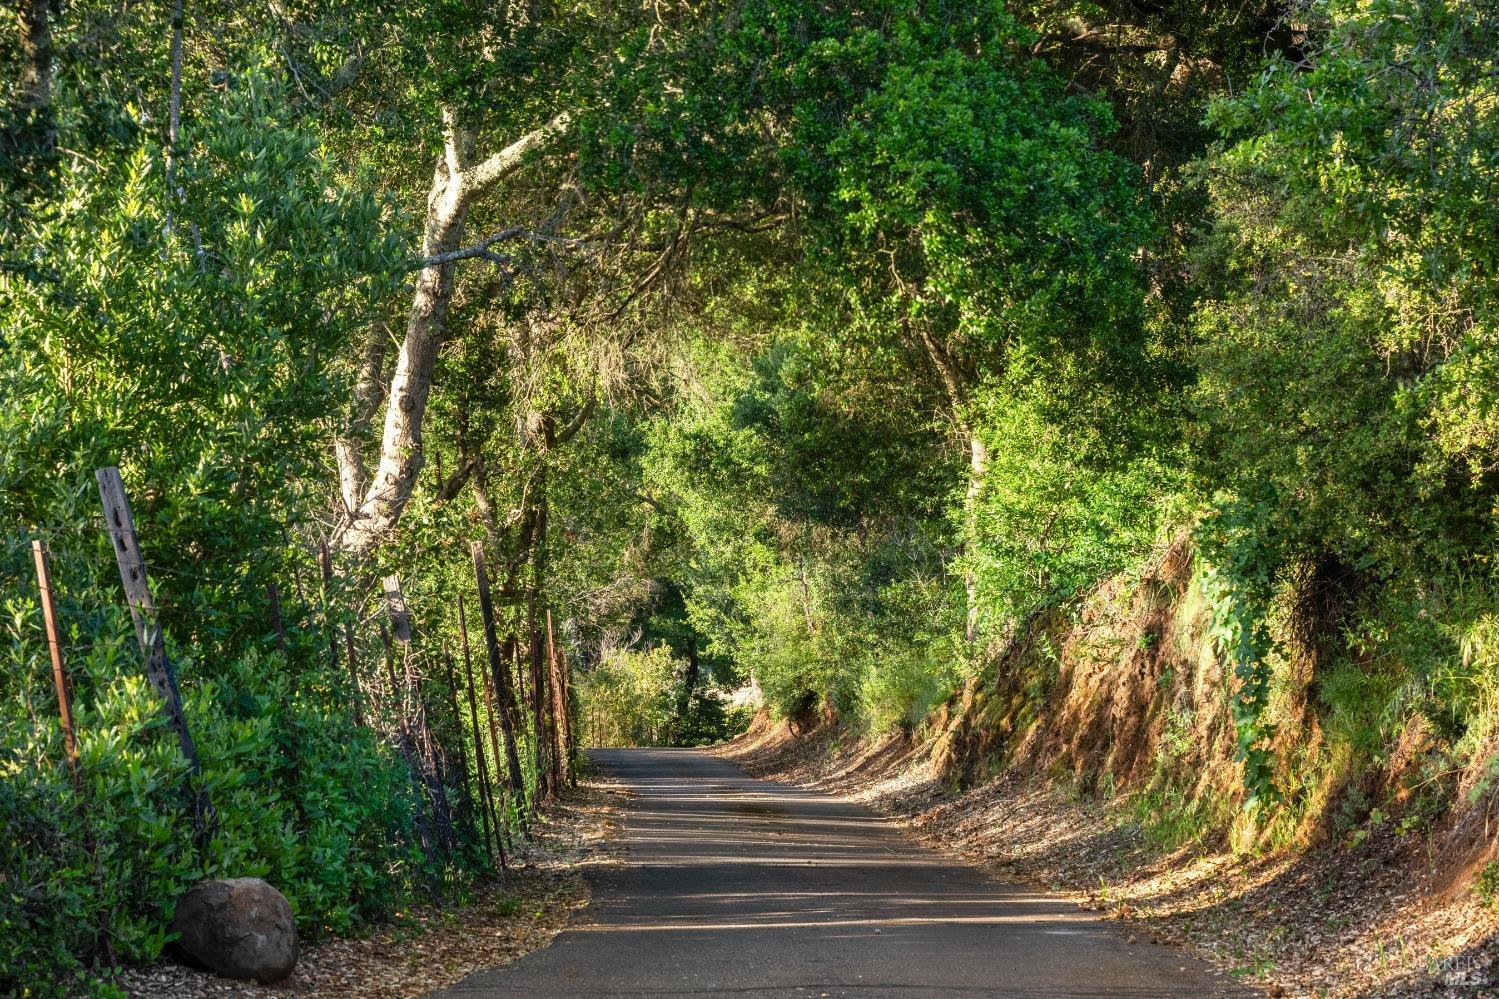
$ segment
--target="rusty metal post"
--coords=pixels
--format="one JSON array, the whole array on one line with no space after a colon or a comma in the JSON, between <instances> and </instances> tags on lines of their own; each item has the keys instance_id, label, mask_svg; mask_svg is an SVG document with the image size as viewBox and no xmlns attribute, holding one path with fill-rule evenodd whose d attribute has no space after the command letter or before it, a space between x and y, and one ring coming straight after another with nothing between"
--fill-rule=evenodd
<instances>
[{"instance_id":1,"label":"rusty metal post","mask_svg":"<svg viewBox=\"0 0 1499 999\"><path fill-rule=\"evenodd\" d=\"M78 754L72 714L71 691L64 665L59 627L45 544L39 539L34 539L32 545L41 603L56 691L68 765L76 781L78 774Z\"/></svg>"}]
</instances>

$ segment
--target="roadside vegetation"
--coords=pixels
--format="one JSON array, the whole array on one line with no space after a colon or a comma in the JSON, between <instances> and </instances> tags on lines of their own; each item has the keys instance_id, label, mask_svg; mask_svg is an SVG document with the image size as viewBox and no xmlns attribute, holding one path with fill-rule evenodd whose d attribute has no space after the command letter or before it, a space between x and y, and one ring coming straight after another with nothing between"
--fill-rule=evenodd
<instances>
[{"instance_id":1,"label":"roadside vegetation","mask_svg":"<svg viewBox=\"0 0 1499 999\"><path fill-rule=\"evenodd\" d=\"M109 991L112 966L162 956L177 899L202 877L262 876L287 895L306 938L360 934L408 906L480 892L575 775L581 745L707 745L742 731L754 706L800 727L830 717L854 735L920 740L942 781L963 790L1021 767L1115 801L1161 850L1202 843L1245 855L1418 840L1461 889L1496 894L1491 828L1499 791L1499 198L1499 8L1489 0L1363 0L810 2L277 4L262 11L191 0L151 7L22 0L5 24L0 199L0 992ZM118 524L107 518L95 473L115 467L130 499L153 606L122 590ZM65 685L55 681L33 547L49 564ZM179 721L146 666L169 662L182 700Z\"/></svg>"}]
</instances>

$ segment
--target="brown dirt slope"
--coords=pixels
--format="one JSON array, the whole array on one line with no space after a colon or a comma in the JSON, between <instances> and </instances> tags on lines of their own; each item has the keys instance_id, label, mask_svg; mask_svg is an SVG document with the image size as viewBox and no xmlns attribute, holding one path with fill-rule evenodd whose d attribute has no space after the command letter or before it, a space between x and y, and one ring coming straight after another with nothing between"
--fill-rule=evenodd
<instances>
[{"instance_id":1,"label":"brown dirt slope","mask_svg":"<svg viewBox=\"0 0 1499 999\"><path fill-rule=\"evenodd\" d=\"M826 714L788 724L759 719L748 735L719 750L755 772L848 794L906 822L914 834L1005 876L1072 893L1080 903L1135 922L1142 933L1189 947L1275 995L1336 996L1428 995L1499 996L1499 919L1471 891L1475 870L1496 856L1499 804L1477 767L1454 767L1417 717L1403 726L1391 751L1374 760L1358 758L1322 730L1314 700L1319 663L1312 652L1278 664L1272 704L1278 784L1288 800L1267 823L1247 816L1228 707L1232 681L1211 650L1209 609L1192 577L1192 551L1178 540L1141 577L1111 580L1083 601L1027 620L992 656L993 670L968 684L913 732L871 740L854 738Z\"/></svg>"}]
</instances>

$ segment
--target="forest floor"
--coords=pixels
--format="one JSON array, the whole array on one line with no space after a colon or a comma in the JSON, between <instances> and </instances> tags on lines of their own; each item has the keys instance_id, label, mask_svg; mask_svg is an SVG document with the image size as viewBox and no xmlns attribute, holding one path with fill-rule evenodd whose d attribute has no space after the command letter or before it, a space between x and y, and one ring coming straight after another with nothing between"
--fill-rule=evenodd
<instances>
[{"instance_id":1,"label":"forest floor","mask_svg":"<svg viewBox=\"0 0 1499 999\"><path fill-rule=\"evenodd\" d=\"M762 726L714 751L755 774L843 795L899 821L915 839L987 870L1000 879L1047 888L1090 910L1127 922L1142 937L1183 947L1272 997L1499 996L1499 919L1465 889L1425 875L1436 866L1410 838L1375 834L1355 848L1333 847L1278 856L1238 858L1222 847L1197 844L1167 850L1150 843L1121 803L1073 793L1042 776L1011 773L960 793L932 776L923 746L900 735L865 743L829 725L795 736L782 724Z\"/></svg>"},{"instance_id":2,"label":"forest floor","mask_svg":"<svg viewBox=\"0 0 1499 999\"><path fill-rule=\"evenodd\" d=\"M619 794L611 782L597 778L585 781L540 815L533 840L512 858L505 885L488 884L462 906L428 906L405 913L361 938L339 939L305 945L292 977L269 987L237 982L172 963L122 971L117 982L129 995L182 999L225 996L275 997L297 994L337 997L413 997L450 985L477 970L505 965L550 943L577 909L587 905L591 894L584 870L617 862Z\"/></svg>"}]
</instances>

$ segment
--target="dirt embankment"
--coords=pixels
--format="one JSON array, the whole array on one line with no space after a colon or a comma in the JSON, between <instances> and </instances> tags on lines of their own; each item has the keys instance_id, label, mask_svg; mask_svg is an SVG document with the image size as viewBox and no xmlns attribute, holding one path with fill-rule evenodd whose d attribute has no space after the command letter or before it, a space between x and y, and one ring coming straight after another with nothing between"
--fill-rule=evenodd
<instances>
[{"instance_id":1,"label":"dirt embankment","mask_svg":"<svg viewBox=\"0 0 1499 999\"><path fill-rule=\"evenodd\" d=\"M1295 797L1274 822L1253 822L1245 815L1228 703L1231 682L1210 650L1208 609L1190 579L1190 552L1176 544L1144 579L1111 582L1073 610L1034 621L995 657L999 668L987 682L972 682L914 733L859 740L825 717L788 724L759 719L749 734L718 750L757 773L846 794L904 822L915 836L1008 878L1067 893L1083 905L1136 924L1141 935L1183 945L1275 996L1499 996L1499 919L1471 890L1474 870L1493 855L1491 794L1470 794L1474 775L1452 771L1410 789L1427 738L1415 722L1379 766L1360 765L1322 732L1310 703L1316 664L1285 668L1276 695L1278 782ZM1443 788L1441 812L1417 811L1432 785Z\"/></svg>"}]
</instances>

